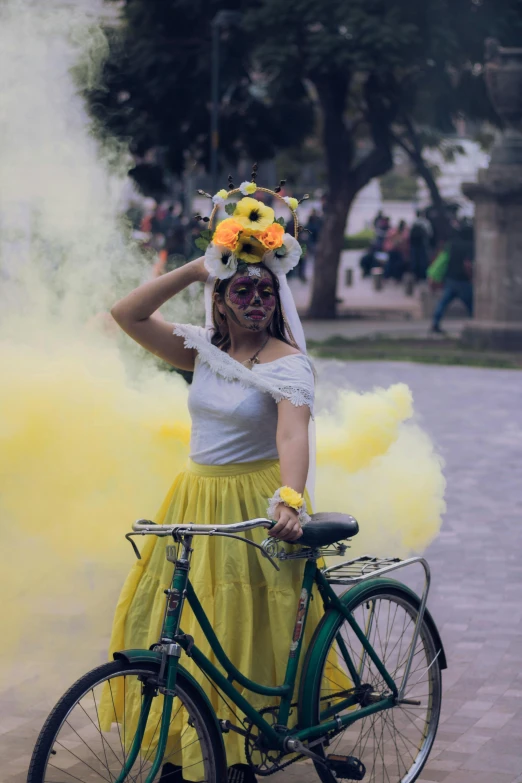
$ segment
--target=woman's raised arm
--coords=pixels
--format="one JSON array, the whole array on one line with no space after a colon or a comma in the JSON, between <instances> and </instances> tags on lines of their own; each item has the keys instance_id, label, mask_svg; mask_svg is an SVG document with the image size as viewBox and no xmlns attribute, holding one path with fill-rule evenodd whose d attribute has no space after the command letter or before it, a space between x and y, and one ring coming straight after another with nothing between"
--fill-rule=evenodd
<instances>
[{"instance_id":1,"label":"woman's raised arm","mask_svg":"<svg viewBox=\"0 0 522 783\"><path fill-rule=\"evenodd\" d=\"M120 327L133 339L149 351L176 367L191 371L194 367L195 351L184 348L184 339L173 334L172 325L154 313L167 301L194 282L205 282L209 276L202 257L186 264L182 267L141 285L116 303L111 309L111 314Z\"/></svg>"}]
</instances>

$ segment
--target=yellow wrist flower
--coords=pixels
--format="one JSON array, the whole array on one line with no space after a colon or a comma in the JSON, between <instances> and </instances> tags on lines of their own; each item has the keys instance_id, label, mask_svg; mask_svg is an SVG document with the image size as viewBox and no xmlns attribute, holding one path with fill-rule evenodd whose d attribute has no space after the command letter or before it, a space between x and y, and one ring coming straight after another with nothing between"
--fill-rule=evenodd
<instances>
[{"instance_id":1,"label":"yellow wrist flower","mask_svg":"<svg viewBox=\"0 0 522 783\"><path fill-rule=\"evenodd\" d=\"M280 492L279 493L282 501L288 506L295 509L300 509L303 505L303 499L302 495L291 488L286 486L280 488Z\"/></svg>"},{"instance_id":2,"label":"yellow wrist flower","mask_svg":"<svg viewBox=\"0 0 522 783\"><path fill-rule=\"evenodd\" d=\"M233 216L234 220L241 224L244 228L253 231L263 231L274 222L274 210L253 198L247 197L242 199L237 204Z\"/></svg>"}]
</instances>

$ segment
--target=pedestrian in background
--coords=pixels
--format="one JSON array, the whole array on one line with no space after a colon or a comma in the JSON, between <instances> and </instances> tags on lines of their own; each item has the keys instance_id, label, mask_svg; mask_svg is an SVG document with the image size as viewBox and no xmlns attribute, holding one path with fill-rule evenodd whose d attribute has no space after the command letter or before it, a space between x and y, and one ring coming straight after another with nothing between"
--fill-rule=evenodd
<instances>
[{"instance_id":1,"label":"pedestrian in background","mask_svg":"<svg viewBox=\"0 0 522 783\"><path fill-rule=\"evenodd\" d=\"M435 310L433 319L432 332L443 334L440 323L449 304L456 298L461 300L466 307L471 318L473 311L472 267L474 260L474 243L473 228L471 224L465 222L460 228L457 235L448 243L448 261L442 296Z\"/></svg>"},{"instance_id":2,"label":"pedestrian in background","mask_svg":"<svg viewBox=\"0 0 522 783\"><path fill-rule=\"evenodd\" d=\"M391 228L387 234L383 246L383 250L388 253L388 258L384 268L384 277L387 279L393 279L399 282L401 281L409 260L409 233L407 225L405 221L401 220L396 228Z\"/></svg>"},{"instance_id":3,"label":"pedestrian in background","mask_svg":"<svg viewBox=\"0 0 522 783\"><path fill-rule=\"evenodd\" d=\"M422 280L426 279L426 273L429 261L429 247L432 234L432 228L430 223L424 216L421 210L417 210L416 214L416 218L411 227L409 238L410 256L410 269L416 280Z\"/></svg>"}]
</instances>

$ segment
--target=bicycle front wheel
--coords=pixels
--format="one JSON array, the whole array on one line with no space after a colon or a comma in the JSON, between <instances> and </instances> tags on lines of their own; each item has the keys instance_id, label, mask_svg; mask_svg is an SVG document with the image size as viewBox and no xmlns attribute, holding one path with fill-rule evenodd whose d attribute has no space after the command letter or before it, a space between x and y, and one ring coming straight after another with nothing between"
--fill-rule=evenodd
<instances>
[{"instance_id":1,"label":"bicycle front wheel","mask_svg":"<svg viewBox=\"0 0 522 783\"><path fill-rule=\"evenodd\" d=\"M412 783L418 778L431 750L437 730L441 705L441 673L438 647L425 617L415 647L411 669L403 698L407 701L355 721L334 736L327 748L326 743L313 748L320 755L354 756L362 762L367 770L363 779L369 783ZM341 615L331 631L315 676L306 675L307 686L313 682L312 707L316 724L321 722L321 715L335 713L335 705L352 692L358 700L357 704L339 711L340 716L350 711L354 714L378 695L389 693L388 687L345 618ZM400 690L418 616L418 604L405 589L388 584L368 586L368 592L357 595L352 605L347 595L347 606ZM316 770L322 783L334 783L337 779L329 770L317 763ZM348 653L361 680L361 687L355 689L346 664Z\"/></svg>"},{"instance_id":2,"label":"bicycle front wheel","mask_svg":"<svg viewBox=\"0 0 522 783\"><path fill-rule=\"evenodd\" d=\"M153 765L160 729L163 697L155 687L158 670L154 665L138 664L117 660L94 669L76 682L63 696L48 717L38 738L31 760L27 783L99 783L116 781L121 773L133 743L143 700L153 694L149 713L139 753L126 779L130 783L145 783ZM222 741L209 707L181 669L178 674L167 747L163 763L163 778L160 771L154 778L154 782L176 783L184 780L220 783L226 779L226 762Z\"/></svg>"}]
</instances>

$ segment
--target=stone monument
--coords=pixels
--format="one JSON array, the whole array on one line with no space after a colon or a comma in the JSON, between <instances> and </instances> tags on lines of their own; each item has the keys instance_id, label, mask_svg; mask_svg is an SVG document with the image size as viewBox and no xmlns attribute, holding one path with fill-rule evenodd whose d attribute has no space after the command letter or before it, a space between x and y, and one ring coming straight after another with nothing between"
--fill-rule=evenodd
<instances>
[{"instance_id":1,"label":"stone monument","mask_svg":"<svg viewBox=\"0 0 522 783\"><path fill-rule=\"evenodd\" d=\"M499 135L493 148L489 167L479 172L478 183L463 183L462 189L465 195L475 202L474 318L465 329L462 337L463 343L477 348L505 350L522 350L522 48L504 48L491 39L486 42L486 58L485 75L488 91L494 108L503 121L504 129Z\"/></svg>"}]
</instances>

